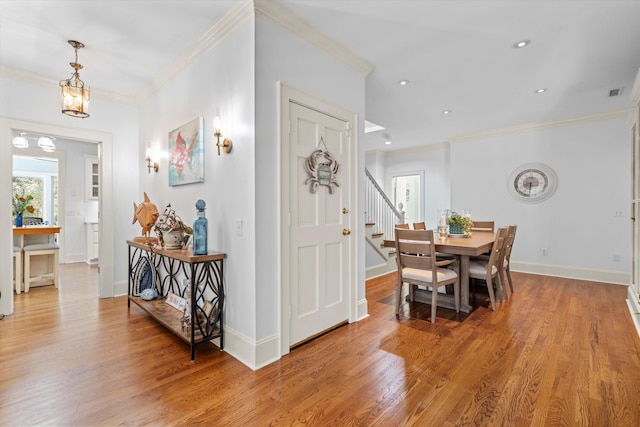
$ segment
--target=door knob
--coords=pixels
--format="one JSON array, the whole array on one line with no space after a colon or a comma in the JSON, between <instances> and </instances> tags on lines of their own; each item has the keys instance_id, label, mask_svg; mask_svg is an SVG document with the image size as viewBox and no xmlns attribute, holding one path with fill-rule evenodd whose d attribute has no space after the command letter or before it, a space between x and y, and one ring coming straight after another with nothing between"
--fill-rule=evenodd
<instances>
[{"instance_id":1,"label":"door knob","mask_svg":"<svg viewBox=\"0 0 640 427\"><path fill-rule=\"evenodd\" d=\"M349 212L347 208L343 208L342 211L343 214L347 214Z\"/></svg>"},{"instance_id":2,"label":"door knob","mask_svg":"<svg viewBox=\"0 0 640 427\"><path fill-rule=\"evenodd\" d=\"M350 235L351 231L347 229L343 229L342 234L346 236L346 235Z\"/></svg>"}]
</instances>

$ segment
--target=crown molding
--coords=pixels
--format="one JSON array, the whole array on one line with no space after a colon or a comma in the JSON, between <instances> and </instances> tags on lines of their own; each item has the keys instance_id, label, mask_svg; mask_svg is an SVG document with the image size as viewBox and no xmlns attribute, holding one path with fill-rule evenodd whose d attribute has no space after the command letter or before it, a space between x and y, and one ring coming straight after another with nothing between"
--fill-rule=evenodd
<instances>
[{"instance_id":1,"label":"crown molding","mask_svg":"<svg viewBox=\"0 0 640 427\"><path fill-rule=\"evenodd\" d=\"M276 0L254 0L254 6L256 15L264 18L284 30L290 33L304 42L318 49L329 56L359 73L366 76L373 70L374 66L360 57L350 50L329 37L313 26L293 13Z\"/></svg>"},{"instance_id":2,"label":"crown molding","mask_svg":"<svg viewBox=\"0 0 640 427\"><path fill-rule=\"evenodd\" d=\"M558 127L588 122L592 122L617 118L625 118L634 110L626 109L611 112L568 119L554 121L542 122L530 124L497 129L477 132L455 136L448 138L447 141L451 143L456 143L479 139L506 135L524 132L529 132L533 130Z\"/></svg>"},{"instance_id":3,"label":"crown molding","mask_svg":"<svg viewBox=\"0 0 640 427\"><path fill-rule=\"evenodd\" d=\"M220 43L232 32L237 28L248 18L253 17L253 6L251 1L240 1L236 2L217 19L193 42L188 46L165 67L159 72L141 89L135 95L136 102L140 104L146 100L164 85L182 71L188 68L198 60L205 54Z\"/></svg>"},{"instance_id":4,"label":"crown molding","mask_svg":"<svg viewBox=\"0 0 640 427\"><path fill-rule=\"evenodd\" d=\"M16 69L8 66L0 65L0 77L30 84L35 84L48 87L53 86L59 87L59 80L55 80L42 74L34 73L29 71ZM95 97L123 104L136 105L133 97L118 93L89 87L91 96L91 98Z\"/></svg>"}]
</instances>

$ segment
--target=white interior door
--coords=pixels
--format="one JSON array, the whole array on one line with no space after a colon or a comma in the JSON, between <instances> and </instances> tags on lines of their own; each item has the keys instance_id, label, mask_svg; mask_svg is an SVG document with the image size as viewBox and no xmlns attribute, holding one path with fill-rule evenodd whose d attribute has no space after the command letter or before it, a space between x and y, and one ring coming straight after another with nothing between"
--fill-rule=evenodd
<instances>
[{"instance_id":1,"label":"white interior door","mask_svg":"<svg viewBox=\"0 0 640 427\"><path fill-rule=\"evenodd\" d=\"M289 168L288 190L290 223L289 236L289 270L282 273L288 275L290 312L289 327L289 344L293 346L349 320L349 274L352 263L351 254L352 237L349 233L351 228L350 173L352 159L350 125L345 121L293 102L289 102L289 120L290 130L288 150ZM328 186L317 181L317 171L327 167L319 167L323 163L328 166L331 182ZM305 165L316 149L330 153L329 159L323 154L313 158L311 162L311 174Z\"/></svg>"}]
</instances>

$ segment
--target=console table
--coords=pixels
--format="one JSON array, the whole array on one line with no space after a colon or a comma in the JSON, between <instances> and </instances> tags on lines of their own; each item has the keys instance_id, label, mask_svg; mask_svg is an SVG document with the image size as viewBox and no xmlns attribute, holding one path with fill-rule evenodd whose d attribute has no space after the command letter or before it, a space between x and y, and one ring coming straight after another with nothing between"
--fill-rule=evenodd
<instances>
[{"instance_id":1,"label":"console table","mask_svg":"<svg viewBox=\"0 0 640 427\"><path fill-rule=\"evenodd\" d=\"M194 345L219 338L219 347L222 351L224 345L223 322L224 293L223 278L223 261L227 254L216 252L210 252L206 255L193 255L192 250L170 250L140 242L128 241L128 308L133 302L145 311L153 318L190 345L191 361L195 359ZM171 293L187 300L185 312L178 310L166 302L166 298ZM158 292L158 299L148 301L140 298L141 286L150 286Z\"/></svg>"}]
</instances>

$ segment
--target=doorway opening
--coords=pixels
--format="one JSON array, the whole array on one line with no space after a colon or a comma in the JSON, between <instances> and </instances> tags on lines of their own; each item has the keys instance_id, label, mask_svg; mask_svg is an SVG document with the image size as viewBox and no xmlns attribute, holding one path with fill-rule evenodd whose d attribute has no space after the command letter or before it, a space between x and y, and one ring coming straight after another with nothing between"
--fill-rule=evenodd
<instances>
[{"instance_id":1,"label":"doorway opening","mask_svg":"<svg viewBox=\"0 0 640 427\"><path fill-rule=\"evenodd\" d=\"M393 201L394 205L399 211L404 212L405 218L404 222L410 224L423 221L424 215L424 203L422 193L424 173L411 173L409 174L393 176L392 180L393 192Z\"/></svg>"}]
</instances>

